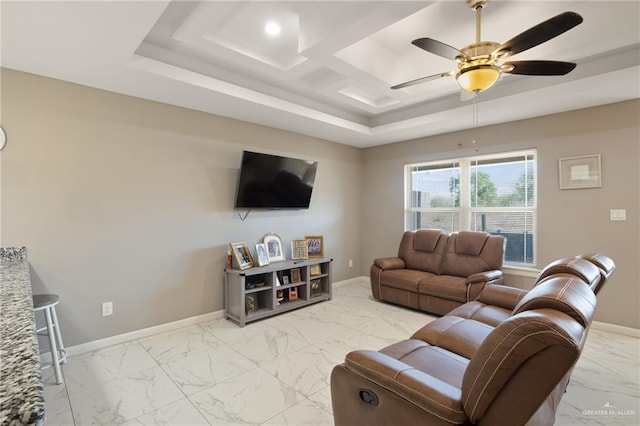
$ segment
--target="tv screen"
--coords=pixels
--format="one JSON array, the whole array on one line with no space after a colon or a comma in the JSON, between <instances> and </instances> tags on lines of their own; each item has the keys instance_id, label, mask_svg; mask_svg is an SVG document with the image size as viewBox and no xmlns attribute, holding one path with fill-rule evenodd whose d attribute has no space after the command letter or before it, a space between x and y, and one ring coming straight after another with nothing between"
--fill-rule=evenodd
<instances>
[{"instance_id":1,"label":"tv screen","mask_svg":"<svg viewBox=\"0 0 640 426\"><path fill-rule=\"evenodd\" d=\"M241 166L236 197L235 208L294 209L308 209L310 202L317 166L317 162L247 151L244 151Z\"/></svg>"}]
</instances>

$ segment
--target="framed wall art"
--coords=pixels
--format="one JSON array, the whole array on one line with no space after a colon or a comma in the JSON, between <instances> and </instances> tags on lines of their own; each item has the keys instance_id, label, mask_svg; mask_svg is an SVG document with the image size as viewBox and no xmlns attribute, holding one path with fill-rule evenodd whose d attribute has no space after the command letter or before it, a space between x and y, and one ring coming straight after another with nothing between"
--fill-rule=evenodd
<instances>
[{"instance_id":1,"label":"framed wall art","mask_svg":"<svg viewBox=\"0 0 640 426\"><path fill-rule=\"evenodd\" d=\"M283 248L282 240L277 234L273 233L268 233L263 238L263 242L267 249L267 255L270 262L281 261L286 260L286 258Z\"/></svg>"},{"instance_id":2,"label":"framed wall art","mask_svg":"<svg viewBox=\"0 0 640 426\"><path fill-rule=\"evenodd\" d=\"M234 242L230 243L231 251L239 269L242 270L250 268L254 266L253 259L246 243L247 242L241 241L243 242Z\"/></svg>"},{"instance_id":3,"label":"framed wall art","mask_svg":"<svg viewBox=\"0 0 640 426\"><path fill-rule=\"evenodd\" d=\"M571 189L594 188L598 188L602 186L601 166L601 156L597 154L583 156L563 158L559 159L559 169L560 189Z\"/></svg>"},{"instance_id":4,"label":"framed wall art","mask_svg":"<svg viewBox=\"0 0 640 426\"><path fill-rule=\"evenodd\" d=\"M256 254L258 265L259 266L264 266L269 264L269 258L268 258L266 245L263 243L259 243L255 245L256 249Z\"/></svg>"},{"instance_id":5,"label":"framed wall art","mask_svg":"<svg viewBox=\"0 0 640 426\"><path fill-rule=\"evenodd\" d=\"M324 257L323 240L323 236L319 235L314 235L310 236L304 236L307 244L307 250L309 258L320 258Z\"/></svg>"}]
</instances>

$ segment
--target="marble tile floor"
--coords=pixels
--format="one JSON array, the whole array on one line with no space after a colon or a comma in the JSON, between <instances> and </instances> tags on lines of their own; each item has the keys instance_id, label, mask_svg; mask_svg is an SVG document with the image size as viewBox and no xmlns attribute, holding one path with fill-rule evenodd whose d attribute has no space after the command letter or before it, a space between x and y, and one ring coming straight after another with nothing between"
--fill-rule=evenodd
<instances>
[{"instance_id":1,"label":"marble tile floor","mask_svg":"<svg viewBox=\"0 0 640 426\"><path fill-rule=\"evenodd\" d=\"M371 297L368 282L359 282L334 288L334 299L241 327L232 322L221 319L71 357L63 368L65 385L55 385L51 368L45 371L46 425L80 426L89 425L333 425L329 381L330 371L352 349L378 349L408 336L433 318L425 314L374 301ZM640 339L592 329L584 352L573 373L569 387L562 400L556 420L556 425L640 425Z\"/></svg>"}]
</instances>

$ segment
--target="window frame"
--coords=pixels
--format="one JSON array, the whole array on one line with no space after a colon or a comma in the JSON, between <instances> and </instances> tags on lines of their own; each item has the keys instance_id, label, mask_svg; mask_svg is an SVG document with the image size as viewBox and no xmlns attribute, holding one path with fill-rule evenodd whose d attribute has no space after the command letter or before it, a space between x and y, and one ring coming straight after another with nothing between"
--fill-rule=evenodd
<instances>
[{"instance_id":1,"label":"window frame","mask_svg":"<svg viewBox=\"0 0 640 426\"><path fill-rule=\"evenodd\" d=\"M472 218L475 213L507 213L516 212L525 214L530 211L533 217L531 226L532 238L532 246L531 263L523 262L505 261L505 266L515 268L535 268L537 264L537 243L538 225L537 221L538 203L538 158L537 149L532 149L450 158L410 164L405 164L404 173L405 182L404 211L404 230L413 230L415 221L414 216L421 213L458 213L458 221L459 231L471 230ZM471 169L481 161L506 159L520 156L526 158L531 156L533 163L533 197L532 204L519 207L500 206L496 207L472 206L471 193ZM446 164L457 165L460 171L460 189L459 206L447 207L413 207L413 186L412 173L416 167L424 167L437 166ZM526 243L524 248L526 260ZM525 192L527 187L525 183Z\"/></svg>"}]
</instances>

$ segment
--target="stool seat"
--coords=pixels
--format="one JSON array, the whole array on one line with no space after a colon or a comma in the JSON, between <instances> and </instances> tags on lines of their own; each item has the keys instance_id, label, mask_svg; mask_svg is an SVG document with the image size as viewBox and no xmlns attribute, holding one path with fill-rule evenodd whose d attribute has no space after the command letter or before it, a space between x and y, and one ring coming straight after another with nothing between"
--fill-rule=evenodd
<instances>
[{"instance_id":1,"label":"stool seat","mask_svg":"<svg viewBox=\"0 0 640 426\"><path fill-rule=\"evenodd\" d=\"M54 294L39 294L37 295L33 295L33 300L34 310L38 311L57 304L59 303L59 296Z\"/></svg>"},{"instance_id":2,"label":"stool seat","mask_svg":"<svg viewBox=\"0 0 640 426\"><path fill-rule=\"evenodd\" d=\"M59 302L59 296L54 294L38 294L33 296L34 313L40 311L44 311L46 326L41 328L36 329L36 334L41 335L48 336L51 353L51 363L42 364L42 368L54 367L56 383L60 384L64 382L60 365L66 363L67 354L63 344L55 307Z\"/></svg>"}]
</instances>

